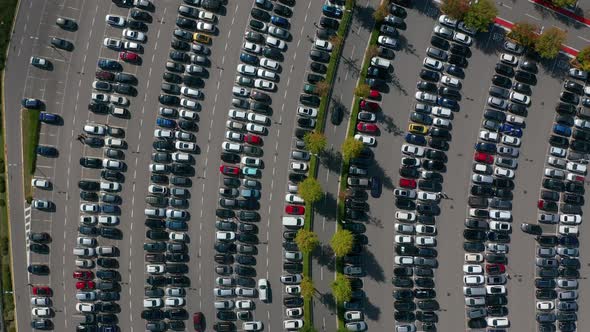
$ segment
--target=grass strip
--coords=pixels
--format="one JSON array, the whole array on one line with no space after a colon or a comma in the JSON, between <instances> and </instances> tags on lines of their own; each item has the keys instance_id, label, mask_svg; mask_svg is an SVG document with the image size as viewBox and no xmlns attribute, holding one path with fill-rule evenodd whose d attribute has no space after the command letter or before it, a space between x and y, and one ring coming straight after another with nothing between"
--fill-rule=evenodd
<instances>
[{"instance_id":1,"label":"grass strip","mask_svg":"<svg viewBox=\"0 0 590 332\"><path fill-rule=\"evenodd\" d=\"M5 180L7 176L7 171L5 159L4 114L1 114L0 121L0 168L1 172L0 181L0 241L1 245L0 249L0 270L2 281L1 298L3 306L3 312L4 326L0 326L0 330L12 332L16 332L16 324L14 317L15 304L12 292L13 291L11 271L10 238L10 230L8 222L8 216L6 186ZM3 71L5 67L7 52L11 37L13 26L13 22L18 6L18 0L0 0L0 69L2 80L0 80L0 111L4 113L4 106L3 102L4 92L3 88L4 76Z\"/></svg>"},{"instance_id":2,"label":"grass strip","mask_svg":"<svg viewBox=\"0 0 590 332\"><path fill-rule=\"evenodd\" d=\"M23 139L23 163L24 191L26 200L30 203L32 199L32 192L31 179L35 172L36 166L36 160L37 156L36 149L39 141L40 125L39 117L40 111L36 110L22 110L21 112L22 122L21 120Z\"/></svg>"}]
</instances>

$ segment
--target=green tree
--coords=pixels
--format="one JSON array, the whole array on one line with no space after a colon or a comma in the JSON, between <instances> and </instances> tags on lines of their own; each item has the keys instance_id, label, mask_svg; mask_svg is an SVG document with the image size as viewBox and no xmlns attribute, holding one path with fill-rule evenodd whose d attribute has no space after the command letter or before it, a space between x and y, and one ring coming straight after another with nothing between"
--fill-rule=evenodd
<instances>
[{"instance_id":1,"label":"green tree","mask_svg":"<svg viewBox=\"0 0 590 332\"><path fill-rule=\"evenodd\" d=\"M379 23L383 22L384 18L389 14L388 3L384 0L379 6L373 13L373 17L377 23Z\"/></svg>"},{"instance_id":2,"label":"green tree","mask_svg":"<svg viewBox=\"0 0 590 332\"><path fill-rule=\"evenodd\" d=\"M301 290L301 295L304 299L309 300L313 296L316 291L313 282L309 277L305 276L304 276L300 284Z\"/></svg>"},{"instance_id":3,"label":"green tree","mask_svg":"<svg viewBox=\"0 0 590 332\"><path fill-rule=\"evenodd\" d=\"M525 47L529 47L533 46L537 38L536 32L539 28L537 26L528 22L516 22L507 36L513 39L518 43Z\"/></svg>"},{"instance_id":4,"label":"green tree","mask_svg":"<svg viewBox=\"0 0 590 332\"><path fill-rule=\"evenodd\" d=\"M302 253L310 253L318 246L320 242L318 236L315 232L301 228L298 231L295 238L295 242Z\"/></svg>"},{"instance_id":5,"label":"green tree","mask_svg":"<svg viewBox=\"0 0 590 332\"><path fill-rule=\"evenodd\" d=\"M370 92L370 88L368 84L364 83L360 83L355 89L355 95L361 98L366 98L368 97Z\"/></svg>"},{"instance_id":6,"label":"green tree","mask_svg":"<svg viewBox=\"0 0 590 332\"><path fill-rule=\"evenodd\" d=\"M342 154L345 161L358 157L358 156L363 149L364 147L363 143L354 139L354 137L347 137L343 143L341 149L342 147Z\"/></svg>"},{"instance_id":7,"label":"green tree","mask_svg":"<svg viewBox=\"0 0 590 332\"><path fill-rule=\"evenodd\" d=\"M330 242L330 245L336 257L342 257L346 255L351 251L354 244L354 236L351 231L345 230L337 230L334 234Z\"/></svg>"},{"instance_id":8,"label":"green tree","mask_svg":"<svg viewBox=\"0 0 590 332\"><path fill-rule=\"evenodd\" d=\"M452 18L456 20L462 20L468 12L469 8L469 0L443 0L442 2L441 11Z\"/></svg>"},{"instance_id":9,"label":"green tree","mask_svg":"<svg viewBox=\"0 0 590 332\"><path fill-rule=\"evenodd\" d=\"M561 7L572 6L578 1L576 0L551 0L552 4L558 7Z\"/></svg>"},{"instance_id":10,"label":"green tree","mask_svg":"<svg viewBox=\"0 0 590 332\"><path fill-rule=\"evenodd\" d=\"M298 185L298 194L304 199L307 204L312 204L320 200L323 196L323 191L317 179L312 177L308 177Z\"/></svg>"},{"instance_id":11,"label":"green tree","mask_svg":"<svg viewBox=\"0 0 590 332\"><path fill-rule=\"evenodd\" d=\"M314 132L309 132L304 135L304 139L305 147L312 153L317 155L324 151L327 144L327 140L325 135L321 133L313 131Z\"/></svg>"},{"instance_id":12,"label":"green tree","mask_svg":"<svg viewBox=\"0 0 590 332\"><path fill-rule=\"evenodd\" d=\"M492 1L488 0L479 0L479 1L471 5L468 11L465 16L464 21L467 26L475 29L479 31L487 32L490 25L494 20L498 13L498 11L495 5Z\"/></svg>"},{"instance_id":13,"label":"green tree","mask_svg":"<svg viewBox=\"0 0 590 332\"><path fill-rule=\"evenodd\" d=\"M580 51L576 58L580 65L580 69L586 71L590 71L590 46L588 46Z\"/></svg>"},{"instance_id":14,"label":"green tree","mask_svg":"<svg viewBox=\"0 0 590 332\"><path fill-rule=\"evenodd\" d=\"M351 285L350 280L341 273L337 273L335 280L331 283L331 287L332 293L335 299L339 302L350 301L352 294L352 289Z\"/></svg>"},{"instance_id":15,"label":"green tree","mask_svg":"<svg viewBox=\"0 0 590 332\"><path fill-rule=\"evenodd\" d=\"M535 43L535 49L541 57L548 59L553 59L558 55L562 45L565 41L567 36L566 32L562 30L555 27L552 27L545 30L538 38Z\"/></svg>"}]
</instances>

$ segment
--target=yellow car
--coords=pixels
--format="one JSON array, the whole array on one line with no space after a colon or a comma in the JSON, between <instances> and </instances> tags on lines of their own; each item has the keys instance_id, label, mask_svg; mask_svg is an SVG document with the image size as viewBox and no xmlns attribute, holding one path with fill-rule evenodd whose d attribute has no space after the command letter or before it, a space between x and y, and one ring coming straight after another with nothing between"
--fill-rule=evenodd
<instances>
[{"instance_id":1,"label":"yellow car","mask_svg":"<svg viewBox=\"0 0 590 332\"><path fill-rule=\"evenodd\" d=\"M408 129L409 132L415 134L427 134L429 127L420 124L410 123Z\"/></svg>"},{"instance_id":2,"label":"yellow car","mask_svg":"<svg viewBox=\"0 0 590 332\"><path fill-rule=\"evenodd\" d=\"M193 37L193 41L206 44L210 44L211 42L211 37L207 35L200 33L194 33Z\"/></svg>"}]
</instances>

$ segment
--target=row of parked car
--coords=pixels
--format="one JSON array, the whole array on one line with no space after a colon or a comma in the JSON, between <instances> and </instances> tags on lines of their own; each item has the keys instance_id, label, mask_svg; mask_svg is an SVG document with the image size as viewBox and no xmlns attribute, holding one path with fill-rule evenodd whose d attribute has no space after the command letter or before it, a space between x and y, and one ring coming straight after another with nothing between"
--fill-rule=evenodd
<instances>
[{"instance_id":1,"label":"row of parked car","mask_svg":"<svg viewBox=\"0 0 590 332\"><path fill-rule=\"evenodd\" d=\"M406 143L402 145L402 158L400 168L400 188L394 190L395 202L398 209L395 214L396 219L394 284L397 288L394 292L395 318L401 323L396 326L396 331L416 331L416 320L420 322L423 331L435 331L438 318L436 311L440 310L436 297L433 269L438 268L436 245L437 229L435 219L440 213L439 203L444 197L442 190L443 174L446 170L448 143L451 139L452 122L455 112L459 111L463 73L468 64L467 58L471 55L470 47L474 33L462 24L442 14L434 27L431 45L427 49L415 96L417 102L410 116L409 132L405 137Z\"/></svg>"},{"instance_id":2,"label":"row of parked car","mask_svg":"<svg viewBox=\"0 0 590 332\"><path fill-rule=\"evenodd\" d=\"M189 247L190 237L188 232L191 216L187 209L190 205L192 178L195 174L195 154L199 152L195 134L198 129L200 102L204 97L200 89L204 86L204 78L208 77L209 58L211 52L208 46L212 41L212 34L216 34L218 18L214 12L220 9L219 1L186 0L179 6L169 56L166 62L159 100L160 104L154 134L153 151L149 167L150 173L150 183L145 201L147 205L145 212L146 239L151 240L144 243L146 284L141 317L146 320L147 331L187 330L185 322L190 316L185 308L188 298L187 288L192 282L186 275L189 271ZM192 324L195 331L204 331L204 315L200 312L194 312L192 316Z\"/></svg>"},{"instance_id":3,"label":"row of parked car","mask_svg":"<svg viewBox=\"0 0 590 332\"><path fill-rule=\"evenodd\" d=\"M289 19L293 14L294 1L283 0L278 2L266 0L256 0L250 12L249 29L245 34L234 86L232 90L233 97L225 137L222 148L220 172L224 177L219 192L219 207L217 211L216 256L216 272L221 276L216 279L215 295L219 298L215 303L217 321L215 326L218 331L232 331L237 328L236 321L241 321L241 329L248 331L258 331L264 328L262 321L253 319L256 306L255 297L264 303L270 300L270 285L267 279L254 280L257 274L255 270L259 228L256 224L261 218L257 211L260 207L262 170L265 166L262 159L264 138L269 132L273 111L270 105L272 101L271 93L276 91L287 45L292 38L290 31L291 25ZM302 255L296 247L285 247L283 268L292 273L281 276L281 282L287 285L287 293L296 296L284 299L286 319L283 323L285 329L299 329L303 324L301 318L303 314L302 299L298 297ZM286 214L301 215L304 210L299 204L301 200L295 193L284 198L293 205L286 206ZM307 163L293 162L289 166L300 174L306 171ZM283 221L299 228L303 218L291 217Z\"/></svg>"},{"instance_id":4,"label":"row of parked car","mask_svg":"<svg viewBox=\"0 0 590 332\"><path fill-rule=\"evenodd\" d=\"M579 226L582 222L581 208L584 203L584 183L587 172L587 153L584 149L584 145L590 142L590 126L584 126L589 117L585 94L590 96L590 86L585 86L587 73L571 68L570 78L564 81L563 90L560 94L560 101L556 106L556 116L549 141L550 147L540 193L538 223L556 225L555 235L542 235L537 238L536 259L536 319L539 325L539 331L576 331L577 311L577 294L580 264L578 243Z\"/></svg>"}]
</instances>

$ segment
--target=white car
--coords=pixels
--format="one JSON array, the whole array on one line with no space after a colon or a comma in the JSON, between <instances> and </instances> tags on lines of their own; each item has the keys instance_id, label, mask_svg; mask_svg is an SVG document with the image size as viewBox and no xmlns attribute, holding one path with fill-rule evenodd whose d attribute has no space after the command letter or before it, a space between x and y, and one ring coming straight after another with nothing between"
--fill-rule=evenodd
<instances>
[{"instance_id":1,"label":"white car","mask_svg":"<svg viewBox=\"0 0 590 332\"><path fill-rule=\"evenodd\" d=\"M290 168L291 170L300 171L306 171L308 170L308 166L307 163L297 162L291 162L290 164Z\"/></svg>"},{"instance_id":2,"label":"white car","mask_svg":"<svg viewBox=\"0 0 590 332\"><path fill-rule=\"evenodd\" d=\"M435 116L444 118L449 119L453 118L453 114L451 110L451 109L444 107L438 106L434 106L436 107L432 107L431 114Z\"/></svg>"},{"instance_id":3,"label":"white car","mask_svg":"<svg viewBox=\"0 0 590 332\"><path fill-rule=\"evenodd\" d=\"M204 10L200 10L198 16L199 19L210 22L214 23L217 19L217 16L214 14L210 12Z\"/></svg>"},{"instance_id":4,"label":"white car","mask_svg":"<svg viewBox=\"0 0 590 332\"><path fill-rule=\"evenodd\" d=\"M501 318L495 317L487 317L486 320L488 327L509 327L510 325L510 321L505 317L499 317Z\"/></svg>"},{"instance_id":5,"label":"white car","mask_svg":"<svg viewBox=\"0 0 590 332\"><path fill-rule=\"evenodd\" d=\"M275 81L278 79L278 75L274 72L269 70L264 70L266 69L259 68L257 71L257 75L259 78L266 79L270 80Z\"/></svg>"},{"instance_id":6,"label":"white car","mask_svg":"<svg viewBox=\"0 0 590 332\"><path fill-rule=\"evenodd\" d=\"M289 285L285 286L285 292L290 295L299 295L301 292L301 286L297 285ZM259 292L260 294L260 289Z\"/></svg>"},{"instance_id":7,"label":"white car","mask_svg":"<svg viewBox=\"0 0 590 332\"><path fill-rule=\"evenodd\" d=\"M197 31L211 33L215 32L215 27L213 24L205 22L198 22L196 26Z\"/></svg>"},{"instance_id":8,"label":"white car","mask_svg":"<svg viewBox=\"0 0 590 332\"><path fill-rule=\"evenodd\" d=\"M186 291L184 288L176 287L167 287L165 290L166 297L167 296L178 297L178 296L182 297L186 296Z\"/></svg>"},{"instance_id":9,"label":"white car","mask_svg":"<svg viewBox=\"0 0 590 332\"><path fill-rule=\"evenodd\" d=\"M214 296L221 297L233 297L234 295L234 289L232 288L214 288Z\"/></svg>"},{"instance_id":10,"label":"white car","mask_svg":"<svg viewBox=\"0 0 590 332\"><path fill-rule=\"evenodd\" d=\"M403 235L395 235L394 240L395 243L402 244L409 244L413 243L413 236Z\"/></svg>"},{"instance_id":11,"label":"white car","mask_svg":"<svg viewBox=\"0 0 590 332\"><path fill-rule=\"evenodd\" d=\"M577 163L572 162L568 162L566 167L569 171L580 174L585 175L587 171L587 167L585 165Z\"/></svg>"},{"instance_id":12,"label":"white car","mask_svg":"<svg viewBox=\"0 0 590 332\"><path fill-rule=\"evenodd\" d=\"M423 64L426 68L438 71L442 71L443 67L443 65L441 61L428 57L427 57L423 60Z\"/></svg>"},{"instance_id":13,"label":"white car","mask_svg":"<svg viewBox=\"0 0 590 332\"><path fill-rule=\"evenodd\" d=\"M502 222L494 220L489 222L489 228L492 230L500 232L510 232L511 228L511 224L508 222Z\"/></svg>"},{"instance_id":14,"label":"white car","mask_svg":"<svg viewBox=\"0 0 590 332\"><path fill-rule=\"evenodd\" d=\"M354 139L361 142L365 145L369 146L373 146L376 144L376 140L374 137L366 135L360 134L356 134L354 137Z\"/></svg>"},{"instance_id":15,"label":"white car","mask_svg":"<svg viewBox=\"0 0 590 332\"><path fill-rule=\"evenodd\" d=\"M307 107L303 106L299 106L297 109L297 114L303 116L307 117L316 118L318 113L318 110L315 108Z\"/></svg>"},{"instance_id":16,"label":"white car","mask_svg":"<svg viewBox=\"0 0 590 332\"><path fill-rule=\"evenodd\" d=\"M138 43L130 41L126 41L124 42L123 43L123 49L130 51L138 52L142 51L143 47Z\"/></svg>"},{"instance_id":17,"label":"white car","mask_svg":"<svg viewBox=\"0 0 590 332\"><path fill-rule=\"evenodd\" d=\"M371 59L371 65L373 66L382 68L387 70L389 69L391 65L390 61L380 57L376 56Z\"/></svg>"},{"instance_id":18,"label":"white car","mask_svg":"<svg viewBox=\"0 0 590 332\"><path fill-rule=\"evenodd\" d=\"M319 39L316 39L314 43L314 47L317 49L327 51L329 52L330 51L333 49L333 45L328 41Z\"/></svg>"},{"instance_id":19,"label":"white car","mask_svg":"<svg viewBox=\"0 0 590 332\"><path fill-rule=\"evenodd\" d=\"M94 304L88 303L77 303L75 307L77 312L84 313L91 313L95 312L95 308Z\"/></svg>"},{"instance_id":20,"label":"white car","mask_svg":"<svg viewBox=\"0 0 590 332\"><path fill-rule=\"evenodd\" d=\"M286 44L284 41L277 38L271 36L267 36L265 41L266 45L280 50L285 50L286 46Z\"/></svg>"},{"instance_id":21,"label":"white car","mask_svg":"<svg viewBox=\"0 0 590 332\"><path fill-rule=\"evenodd\" d=\"M103 159L102 164L103 168L109 169L112 170L122 170L125 168L125 164L122 162L117 160L111 159Z\"/></svg>"},{"instance_id":22,"label":"white car","mask_svg":"<svg viewBox=\"0 0 590 332\"><path fill-rule=\"evenodd\" d=\"M237 301L236 302L236 308L242 310L250 310L254 309L255 305L253 301L251 300L239 300Z\"/></svg>"},{"instance_id":23,"label":"white car","mask_svg":"<svg viewBox=\"0 0 590 332\"><path fill-rule=\"evenodd\" d=\"M563 158L566 156L567 152L567 150L562 148L552 146L551 148L550 146L550 151L549 151L552 156Z\"/></svg>"},{"instance_id":24,"label":"white car","mask_svg":"<svg viewBox=\"0 0 590 332\"><path fill-rule=\"evenodd\" d=\"M95 247L97 244L96 238L82 237L77 237L77 239L76 243L79 245L81 245L87 247Z\"/></svg>"},{"instance_id":25,"label":"white car","mask_svg":"<svg viewBox=\"0 0 590 332\"><path fill-rule=\"evenodd\" d=\"M137 31L129 29L124 29L122 33L122 36L126 39L135 41L144 42L146 41L146 35L142 32Z\"/></svg>"},{"instance_id":26,"label":"white car","mask_svg":"<svg viewBox=\"0 0 590 332\"><path fill-rule=\"evenodd\" d=\"M483 262L483 256L482 254L474 253L465 253L464 258L465 263L475 264Z\"/></svg>"},{"instance_id":27,"label":"white car","mask_svg":"<svg viewBox=\"0 0 590 332\"><path fill-rule=\"evenodd\" d=\"M518 58L514 55L506 53L502 53L500 57L500 60L503 62L512 66L516 66L518 63Z\"/></svg>"},{"instance_id":28,"label":"white car","mask_svg":"<svg viewBox=\"0 0 590 332\"><path fill-rule=\"evenodd\" d=\"M395 39L384 35L380 35L377 40L378 44L390 48L394 48L394 49L398 47L398 41Z\"/></svg>"},{"instance_id":29,"label":"white car","mask_svg":"<svg viewBox=\"0 0 590 332\"><path fill-rule=\"evenodd\" d=\"M222 145L222 149L227 152L241 153L243 148L244 147L240 144L233 143L227 142L223 142Z\"/></svg>"},{"instance_id":30,"label":"white car","mask_svg":"<svg viewBox=\"0 0 590 332\"><path fill-rule=\"evenodd\" d=\"M409 144L403 144L401 150L402 153L408 155L419 158L424 156L425 150L423 147L411 145Z\"/></svg>"},{"instance_id":31,"label":"white car","mask_svg":"<svg viewBox=\"0 0 590 332\"><path fill-rule=\"evenodd\" d=\"M98 217L98 223L102 225L109 226L115 226L119 224L120 224L120 219L118 216L102 215Z\"/></svg>"},{"instance_id":32,"label":"white car","mask_svg":"<svg viewBox=\"0 0 590 332\"><path fill-rule=\"evenodd\" d=\"M241 111L232 109L230 109L228 113L228 116L233 119L236 120L245 120L247 119L245 111Z\"/></svg>"},{"instance_id":33,"label":"white car","mask_svg":"<svg viewBox=\"0 0 590 332\"><path fill-rule=\"evenodd\" d=\"M436 127L444 128L448 129L452 128L452 124L451 123L448 119L436 117L435 118L434 116L432 125Z\"/></svg>"},{"instance_id":34,"label":"white car","mask_svg":"<svg viewBox=\"0 0 590 332\"><path fill-rule=\"evenodd\" d=\"M500 146L497 151L499 153L498 154L506 156L513 158L517 158L519 155L519 149L517 148L512 147Z\"/></svg>"},{"instance_id":35,"label":"white car","mask_svg":"<svg viewBox=\"0 0 590 332\"><path fill-rule=\"evenodd\" d=\"M527 106L529 106L531 102L531 98L528 96L518 92L513 91L513 92L510 93L510 100L517 103L523 104Z\"/></svg>"},{"instance_id":36,"label":"white car","mask_svg":"<svg viewBox=\"0 0 590 332\"><path fill-rule=\"evenodd\" d=\"M193 159L193 158L190 154L186 153L178 152L176 152L171 154L173 162L184 163L192 163Z\"/></svg>"},{"instance_id":37,"label":"white car","mask_svg":"<svg viewBox=\"0 0 590 332\"><path fill-rule=\"evenodd\" d=\"M147 265L146 266L146 273L151 274L162 274L166 272L166 270L165 265L161 264L149 264Z\"/></svg>"},{"instance_id":38,"label":"white car","mask_svg":"<svg viewBox=\"0 0 590 332\"><path fill-rule=\"evenodd\" d=\"M396 265L407 266L413 266L414 262L414 260L412 256L397 256L397 254L394 258L394 262Z\"/></svg>"},{"instance_id":39,"label":"white car","mask_svg":"<svg viewBox=\"0 0 590 332\"><path fill-rule=\"evenodd\" d=\"M37 178L33 178L31 181L31 185L36 188L45 189L50 189L51 185L51 184L48 180L44 179Z\"/></svg>"},{"instance_id":40,"label":"white car","mask_svg":"<svg viewBox=\"0 0 590 332\"><path fill-rule=\"evenodd\" d=\"M110 100L113 104L121 106L125 106L129 105L129 99L125 98L127 97L112 95L114 96L110 96Z\"/></svg>"},{"instance_id":41,"label":"white car","mask_svg":"<svg viewBox=\"0 0 590 332\"><path fill-rule=\"evenodd\" d=\"M562 214L561 216L560 214L559 220L561 223L571 225L577 225L581 224L582 220L582 216L580 215Z\"/></svg>"},{"instance_id":42,"label":"white car","mask_svg":"<svg viewBox=\"0 0 590 332\"><path fill-rule=\"evenodd\" d=\"M242 329L245 331L259 331L263 329L263 323L259 321L249 321L247 322L243 322L242 325Z\"/></svg>"},{"instance_id":43,"label":"white car","mask_svg":"<svg viewBox=\"0 0 590 332\"><path fill-rule=\"evenodd\" d=\"M579 230L578 226L568 225L559 225L558 230L559 234L564 235L571 235L578 236L579 232Z\"/></svg>"},{"instance_id":44,"label":"white car","mask_svg":"<svg viewBox=\"0 0 590 332\"><path fill-rule=\"evenodd\" d=\"M493 180L494 179L490 176L489 175L473 174L472 177L472 181L473 183L482 184L492 184Z\"/></svg>"},{"instance_id":45,"label":"white car","mask_svg":"<svg viewBox=\"0 0 590 332\"><path fill-rule=\"evenodd\" d=\"M104 38L103 43L104 46L111 49L115 50L119 50L122 48L123 44L121 40L112 38Z\"/></svg>"},{"instance_id":46,"label":"white car","mask_svg":"<svg viewBox=\"0 0 590 332\"><path fill-rule=\"evenodd\" d=\"M413 234L415 233L415 229L413 225L409 224L399 223L395 223L394 228L397 233L404 234Z\"/></svg>"},{"instance_id":47,"label":"white car","mask_svg":"<svg viewBox=\"0 0 590 332\"><path fill-rule=\"evenodd\" d=\"M99 208L98 204L81 204L80 206L80 210L81 212L92 213L97 213L99 212Z\"/></svg>"},{"instance_id":48,"label":"white car","mask_svg":"<svg viewBox=\"0 0 590 332\"><path fill-rule=\"evenodd\" d=\"M246 130L249 132L262 135L266 135L268 132L267 128L263 126L252 123L247 123L246 126Z\"/></svg>"},{"instance_id":49,"label":"white car","mask_svg":"<svg viewBox=\"0 0 590 332\"><path fill-rule=\"evenodd\" d=\"M416 235L415 240L416 245L421 246L429 247L433 247L437 245L437 241L435 237L431 236L417 236Z\"/></svg>"},{"instance_id":50,"label":"white car","mask_svg":"<svg viewBox=\"0 0 590 332\"><path fill-rule=\"evenodd\" d=\"M519 138L507 135L503 135L505 136L502 136L502 143L507 145L515 147L519 147L521 144L521 139Z\"/></svg>"},{"instance_id":51,"label":"white car","mask_svg":"<svg viewBox=\"0 0 590 332\"><path fill-rule=\"evenodd\" d=\"M417 224L415 228L416 229L416 233L424 235L435 235L437 234L437 230L436 226L432 225Z\"/></svg>"},{"instance_id":52,"label":"white car","mask_svg":"<svg viewBox=\"0 0 590 332\"><path fill-rule=\"evenodd\" d=\"M231 131L226 131L225 138L230 140L232 141L241 142L244 140L244 136L243 134Z\"/></svg>"},{"instance_id":53,"label":"white car","mask_svg":"<svg viewBox=\"0 0 590 332\"><path fill-rule=\"evenodd\" d=\"M92 93L91 95L91 99L94 101L98 102L107 103L110 101L111 97L110 95L101 93Z\"/></svg>"},{"instance_id":54,"label":"white car","mask_svg":"<svg viewBox=\"0 0 590 332\"><path fill-rule=\"evenodd\" d=\"M49 306L51 305L51 301L49 297L32 297L30 303L35 306Z\"/></svg>"},{"instance_id":55,"label":"white car","mask_svg":"<svg viewBox=\"0 0 590 332\"><path fill-rule=\"evenodd\" d=\"M115 15L106 15L105 20L106 23L112 26L117 27L124 27L126 24L126 20L123 16Z\"/></svg>"},{"instance_id":56,"label":"white car","mask_svg":"<svg viewBox=\"0 0 590 332\"><path fill-rule=\"evenodd\" d=\"M254 86L257 88L269 91L274 91L275 89L275 83L262 79L255 79L254 82Z\"/></svg>"},{"instance_id":57,"label":"white car","mask_svg":"<svg viewBox=\"0 0 590 332\"><path fill-rule=\"evenodd\" d=\"M196 98L202 98L202 92L198 90L183 86L182 88L181 86L181 94L182 94L189 97Z\"/></svg>"},{"instance_id":58,"label":"white car","mask_svg":"<svg viewBox=\"0 0 590 332\"><path fill-rule=\"evenodd\" d=\"M299 319L295 319L291 320L287 320L283 321L283 326L285 330L297 330L303 327L304 323L303 320Z\"/></svg>"},{"instance_id":59,"label":"white car","mask_svg":"<svg viewBox=\"0 0 590 332\"><path fill-rule=\"evenodd\" d=\"M448 75L443 75L441 79L441 83L445 85L453 88L460 89L462 86L462 84L460 80L452 76Z\"/></svg>"},{"instance_id":60,"label":"white car","mask_svg":"<svg viewBox=\"0 0 590 332\"><path fill-rule=\"evenodd\" d=\"M483 285L485 280L483 275L469 275L463 277L463 281L466 286L476 286Z\"/></svg>"},{"instance_id":61,"label":"white car","mask_svg":"<svg viewBox=\"0 0 590 332\"><path fill-rule=\"evenodd\" d=\"M501 178L513 179L515 175L515 173L513 170L499 167L495 167L494 171L494 175Z\"/></svg>"},{"instance_id":62,"label":"white car","mask_svg":"<svg viewBox=\"0 0 590 332\"><path fill-rule=\"evenodd\" d=\"M464 264L463 267L463 272L467 274L483 274L483 269L481 265L471 264Z\"/></svg>"},{"instance_id":63,"label":"white car","mask_svg":"<svg viewBox=\"0 0 590 332\"><path fill-rule=\"evenodd\" d=\"M553 301L538 301L540 302L536 302L536 308L537 310L546 311L550 311L554 309L555 305Z\"/></svg>"},{"instance_id":64,"label":"white car","mask_svg":"<svg viewBox=\"0 0 590 332\"><path fill-rule=\"evenodd\" d=\"M255 113L251 112L253 113L248 113L247 116L248 121L264 125L268 125L270 123L270 119L267 116Z\"/></svg>"},{"instance_id":65,"label":"white car","mask_svg":"<svg viewBox=\"0 0 590 332\"><path fill-rule=\"evenodd\" d=\"M486 249L491 252L505 254L509 252L509 246L505 244L501 243L487 243L486 245Z\"/></svg>"},{"instance_id":66,"label":"white car","mask_svg":"<svg viewBox=\"0 0 590 332\"><path fill-rule=\"evenodd\" d=\"M491 132L486 130L482 130L479 134L479 138L485 141L494 142L498 142L500 137L498 133L496 132ZM508 136L503 136L506 137Z\"/></svg>"},{"instance_id":67,"label":"white car","mask_svg":"<svg viewBox=\"0 0 590 332\"><path fill-rule=\"evenodd\" d=\"M40 318L51 317L53 313L52 309L48 307L36 307L32 309L31 312L32 315Z\"/></svg>"},{"instance_id":68,"label":"white car","mask_svg":"<svg viewBox=\"0 0 590 332\"><path fill-rule=\"evenodd\" d=\"M170 232L169 234L169 238L171 241L182 242L187 242L188 240L188 236L186 233L180 232Z\"/></svg>"},{"instance_id":69,"label":"white car","mask_svg":"<svg viewBox=\"0 0 590 332\"><path fill-rule=\"evenodd\" d=\"M578 281L574 279L561 279L561 278L557 280L557 284L559 288L566 289L577 289L578 287Z\"/></svg>"},{"instance_id":70,"label":"white car","mask_svg":"<svg viewBox=\"0 0 590 332\"><path fill-rule=\"evenodd\" d=\"M179 116L182 118L190 120L196 120L198 116L197 112L189 110L181 109L179 112Z\"/></svg>"},{"instance_id":71,"label":"white car","mask_svg":"<svg viewBox=\"0 0 590 332\"><path fill-rule=\"evenodd\" d=\"M417 197L419 200L428 201L438 202L440 200L440 196L435 193L422 191L418 191L417 196Z\"/></svg>"},{"instance_id":72,"label":"white car","mask_svg":"<svg viewBox=\"0 0 590 332\"><path fill-rule=\"evenodd\" d=\"M245 41L242 47L245 51L250 52L255 54L259 54L262 52L262 48L261 46L253 42Z\"/></svg>"},{"instance_id":73,"label":"white car","mask_svg":"<svg viewBox=\"0 0 590 332\"><path fill-rule=\"evenodd\" d=\"M457 26L457 20L451 18L450 16L446 15L441 15L438 20L438 22L449 27L454 28Z\"/></svg>"},{"instance_id":74,"label":"white car","mask_svg":"<svg viewBox=\"0 0 590 332\"><path fill-rule=\"evenodd\" d=\"M285 311L287 317L292 318L297 318L302 316L303 314L303 308L287 308Z\"/></svg>"},{"instance_id":75,"label":"white car","mask_svg":"<svg viewBox=\"0 0 590 332\"><path fill-rule=\"evenodd\" d=\"M453 36L453 40L457 42L461 43L467 46L470 46L472 43L472 38L469 36L463 33L459 32L455 32Z\"/></svg>"},{"instance_id":76,"label":"white car","mask_svg":"<svg viewBox=\"0 0 590 332\"><path fill-rule=\"evenodd\" d=\"M256 76L256 67L255 67L251 65L243 64L239 64L237 67L237 71L242 74L244 75L251 76Z\"/></svg>"},{"instance_id":77,"label":"white car","mask_svg":"<svg viewBox=\"0 0 590 332\"><path fill-rule=\"evenodd\" d=\"M169 139L174 138L174 134L173 131L165 129L155 129L154 132L154 137L156 138L160 138Z\"/></svg>"},{"instance_id":78,"label":"white car","mask_svg":"<svg viewBox=\"0 0 590 332\"><path fill-rule=\"evenodd\" d=\"M564 171L562 170L550 168L545 168L544 173L545 176L547 177L559 179L563 179L565 176L566 175Z\"/></svg>"},{"instance_id":79,"label":"white car","mask_svg":"<svg viewBox=\"0 0 590 332\"><path fill-rule=\"evenodd\" d=\"M106 135L107 130L107 126L103 125L95 124L88 124L83 127L84 132L94 135L102 136Z\"/></svg>"},{"instance_id":80,"label":"white car","mask_svg":"<svg viewBox=\"0 0 590 332\"><path fill-rule=\"evenodd\" d=\"M300 196L293 194L286 194L285 197L285 201L286 203L295 204L303 204L306 202Z\"/></svg>"},{"instance_id":81,"label":"white car","mask_svg":"<svg viewBox=\"0 0 590 332\"><path fill-rule=\"evenodd\" d=\"M347 311L344 313L344 317L345 321L349 322L352 321L359 321L364 319L364 316L362 312L360 311Z\"/></svg>"},{"instance_id":82,"label":"white car","mask_svg":"<svg viewBox=\"0 0 590 332\"><path fill-rule=\"evenodd\" d=\"M108 137L110 138L105 139L105 146L115 148L120 148L118 149L124 148L126 144L124 140L116 138Z\"/></svg>"},{"instance_id":83,"label":"white car","mask_svg":"<svg viewBox=\"0 0 590 332\"><path fill-rule=\"evenodd\" d=\"M419 101L431 103L436 103L437 99L437 96L433 94L425 92L421 92L419 91L415 93L415 99Z\"/></svg>"},{"instance_id":84,"label":"white car","mask_svg":"<svg viewBox=\"0 0 590 332\"><path fill-rule=\"evenodd\" d=\"M180 104L181 106L195 110L198 110L200 106L201 105L197 102L189 99L183 98L181 98Z\"/></svg>"},{"instance_id":85,"label":"white car","mask_svg":"<svg viewBox=\"0 0 590 332\"><path fill-rule=\"evenodd\" d=\"M169 297L165 299L165 305L169 307L177 307L184 306L186 303L185 299L180 297Z\"/></svg>"},{"instance_id":86,"label":"white car","mask_svg":"<svg viewBox=\"0 0 590 332\"><path fill-rule=\"evenodd\" d=\"M397 211L395 213L395 218L398 220L405 222L413 222L416 220L416 216L415 213L411 212Z\"/></svg>"},{"instance_id":87,"label":"white car","mask_svg":"<svg viewBox=\"0 0 590 332\"><path fill-rule=\"evenodd\" d=\"M495 220L509 221L512 220L512 216L510 211L492 209L492 210L489 211L489 217Z\"/></svg>"},{"instance_id":88,"label":"white car","mask_svg":"<svg viewBox=\"0 0 590 332\"><path fill-rule=\"evenodd\" d=\"M175 144L175 148L181 151L190 152L196 152L197 150L197 146L195 143L182 141L176 141Z\"/></svg>"},{"instance_id":89,"label":"white car","mask_svg":"<svg viewBox=\"0 0 590 332\"><path fill-rule=\"evenodd\" d=\"M259 65L262 67L275 71L279 70L280 66L278 62L267 58L261 58L259 61Z\"/></svg>"}]
</instances>

